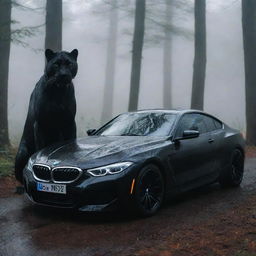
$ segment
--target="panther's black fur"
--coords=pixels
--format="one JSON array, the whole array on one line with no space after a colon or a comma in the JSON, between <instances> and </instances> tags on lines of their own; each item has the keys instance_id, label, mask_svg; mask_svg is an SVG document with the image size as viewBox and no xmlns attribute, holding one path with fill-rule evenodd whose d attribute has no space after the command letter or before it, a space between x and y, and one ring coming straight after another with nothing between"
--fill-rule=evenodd
<instances>
[{"instance_id":1,"label":"panther's black fur","mask_svg":"<svg viewBox=\"0 0 256 256\"><path fill-rule=\"evenodd\" d=\"M16 179L22 183L22 176L23 170L30 156L37 151L53 143L76 138L76 125L75 121L76 107L76 102L72 80L76 75L78 67L77 62L78 51L75 49L69 53L64 51L56 52L56 53L48 49L45 52L46 59L47 61L44 74L36 85L31 95L30 99L28 112L23 133L16 158L15 165L15 173Z\"/></svg>"}]
</instances>

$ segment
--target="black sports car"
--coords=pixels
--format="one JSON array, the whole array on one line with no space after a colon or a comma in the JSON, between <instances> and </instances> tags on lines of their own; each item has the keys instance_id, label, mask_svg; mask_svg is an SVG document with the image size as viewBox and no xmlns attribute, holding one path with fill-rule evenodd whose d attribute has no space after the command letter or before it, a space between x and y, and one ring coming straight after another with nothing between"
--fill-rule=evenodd
<instances>
[{"instance_id":1,"label":"black sports car","mask_svg":"<svg viewBox=\"0 0 256 256\"><path fill-rule=\"evenodd\" d=\"M160 207L165 199L177 193L186 191L200 186L218 181L223 186L237 186L242 182L244 165L244 150L245 142L240 132L231 128L216 118L201 111L187 110L145 110L121 114L97 130L89 130L87 137L48 147L38 152L31 157L23 173L24 183L26 192L30 199L39 204L58 207L76 208L81 211L96 211L111 210L122 205L136 210L139 214L146 216L154 214Z\"/></svg>"}]
</instances>

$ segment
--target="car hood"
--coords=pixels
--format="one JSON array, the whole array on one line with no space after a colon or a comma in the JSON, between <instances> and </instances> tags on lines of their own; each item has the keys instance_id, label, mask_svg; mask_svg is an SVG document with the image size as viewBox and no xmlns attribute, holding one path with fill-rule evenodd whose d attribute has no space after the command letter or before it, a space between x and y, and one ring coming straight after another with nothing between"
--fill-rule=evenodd
<instances>
[{"instance_id":1,"label":"car hood","mask_svg":"<svg viewBox=\"0 0 256 256\"><path fill-rule=\"evenodd\" d=\"M87 168L115 162L125 160L129 157L142 153L156 147L160 144L166 142L166 138L160 137L132 136L91 136L64 143L60 144L56 144L41 150L35 155L37 163L43 163L52 166L57 166L70 165L83 167L85 164Z\"/></svg>"}]
</instances>

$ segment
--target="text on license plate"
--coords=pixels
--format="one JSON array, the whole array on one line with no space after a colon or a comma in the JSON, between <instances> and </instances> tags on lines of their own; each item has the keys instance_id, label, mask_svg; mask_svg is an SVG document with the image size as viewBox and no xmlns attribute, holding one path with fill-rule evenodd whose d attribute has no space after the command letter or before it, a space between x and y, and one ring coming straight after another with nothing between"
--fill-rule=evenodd
<instances>
[{"instance_id":1,"label":"text on license plate","mask_svg":"<svg viewBox=\"0 0 256 256\"><path fill-rule=\"evenodd\" d=\"M40 191L53 193L66 194L66 185L55 184L47 183L43 183L37 182L37 190Z\"/></svg>"}]
</instances>

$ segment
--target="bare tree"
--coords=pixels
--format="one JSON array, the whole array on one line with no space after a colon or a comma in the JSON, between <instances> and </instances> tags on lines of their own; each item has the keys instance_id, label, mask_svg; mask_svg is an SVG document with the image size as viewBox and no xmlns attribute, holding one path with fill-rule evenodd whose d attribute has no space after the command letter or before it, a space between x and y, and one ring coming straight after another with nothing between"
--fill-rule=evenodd
<instances>
[{"instance_id":1,"label":"bare tree","mask_svg":"<svg viewBox=\"0 0 256 256\"><path fill-rule=\"evenodd\" d=\"M114 81L115 76L116 54L117 35L118 25L118 15L117 0L112 0L111 3L110 7L111 9L109 13L109 30L108 34L107 51L106 69L105 76L105 83L103 99L103 107L101 119L102 124L111 119L112 115L113 107L113 103Z\"/></svg>"},{"instance_id":2,"label":"bare tree","mask_svg":"<svg viewBox=\"0 0 256 256\"><path fill-rule=\"evenodd\" d=\"M167 109L172 108L172 92L171 94L172 86L172 38L175 36L183 37L186 39L190 39L193 37L190 29L185 28L184 25L180 21L190 18L192 10L192 5L185 0L162 0L156 1L152 0L148 0L147 4L146 15L146 19L145 19L147 30L146 28L144 43L145 47L151 46L155 46L159 44L163 46L163 107Z\"/></svg>"},{"instance_id":3,"label":"bare tree","mask_svg":"<svg viewBox=\"0 0 256 256\"><path fill-rule=\"evenodd\" d=\"M243 36L244 54L245 76L245 81L246 103L246 124L247 128L246 135L247 143L251 145L256 145L256 84L256 39L256 22L255 24L256 16L256 0L242 0L242 20Z\"/></svg>"},{"instance_id":4,"label":"bare tree","mask_svg":"<svg viewBox=\"0 0 256 256\"><path fill-rule=\"evenodd\" d=\"M9 63L10 50L11 38L11 0L0 0L0 57L0 114L0 147L7 145L9 145L8 126L8 85Z\"/></svg>"},{"instance_id":5,"label":"bare tree","mask_svg":"<svg viewBox=\"0 0 256 256\"><path fill-rule=\"evenodd\" d=\"M172 36L181 36L191 40L192 34L190 30L185 28L177 19L173 19L173 16L184 19L189 17L192 11L192 5L185 0L161 0L157 1L149 0L147 2L145 21L147 29L143 40L143 44L146 47L150 47L158 45L163 45L163 73L164 89L163 93L164 105L165 108L171 108L171 70L172 46L171 42ZM133 18L136 6L129 0L100 0L93 3L91 7L94 13L105 18L107 15L110 22L107 44L107 59L103 104L103 109L101 117L102 124L103 123L112 117L113 99L113 91L114 87L110 85L114 83L115 64L116 60L112 59L116 56L116 49L112 48L116 45L116 33L113 33L113 28L117 29L119 20ZM127 27L122 30L126 35L133 36L132 29ZM114 17L116 17L116 22L112 22ZM113 14L115 10L119 14ZM108 13L110 9L112 13ZM115 27L111 25L116 24Z\"/></svg>"},{"instance_id":6,"label":"bare tree","mask_svg":"<svg viewBox=\"0 0 256 256\"><path fill-rule=\"evenodd\" d=\"M46 26L45 45L45 49L50 49L54 51L60 51L62 48L62 0L47 0L46 7Z\"/></svg>"},{"instance_id":7,"label":"bare tree","mask_svg":"<svg viewBox=\"0 0 256 256\"><path fill-rule=\"evenodd\" d=\"M172 2L174 0L165 0L165 6L166 4L165 11L165 25L164 29L165 35L164 39L163 52L163 107L167 109L171 109L171 57L171 42L172 32L170 28L172 15L171 16Z\"/></svg>"},{"instance_id":8,"label":"bare tree","mask_svg":"<svg viewBox=\"0 0 256 256\"><path fill-rule=\"evenodd\" d=\"M0 63L0 147L8 146L10 144L9 140L8 127L8 87L9 65L10 47L11 43L12 43L26 47L30 45L24 41L25 37L33 37L41 26L42 25L26 27L19 27L19 22L11 18L11 12L13 7L21 8L23 10L35 10L25 6L13 0L0 0ZM11 30L11 23L14 26Z\"/></svg>"},{"instance_id":9,"label":"bare tree","mask_svg":"<svg viewBox=\"0 0 256 256\"><path fill-rule=\"evenodd\" d=\"M206 61L206 0L195 0L194 12L195 20L195 52L193 69L193 78L192 91L191 108L196 109L203 110L204 104L204 93L205 83Z\"/></svg>"},{"instance_id":10,"label":"bare tree","mask_svg":"<svg viewBox=\"0 0 256 256\"><path fill-rule=\"evenodd\" d=\"M129 105L128 110L131 111L137 110L138 106L139 91L140 83L141 63L143 46L145 27L144 28L145 20L146 0L136 0L135 18L134 31L133 37L132 58L131 77L130 84L130 88Z\"/></svg>"}]
</instances>

